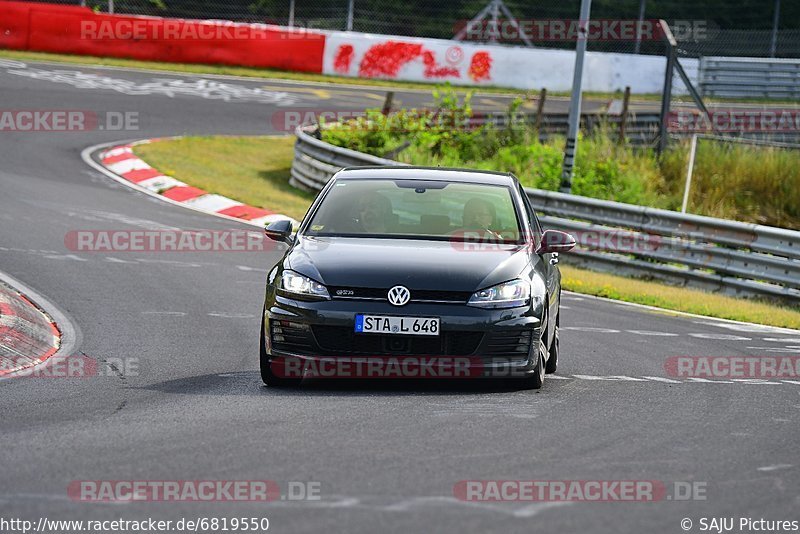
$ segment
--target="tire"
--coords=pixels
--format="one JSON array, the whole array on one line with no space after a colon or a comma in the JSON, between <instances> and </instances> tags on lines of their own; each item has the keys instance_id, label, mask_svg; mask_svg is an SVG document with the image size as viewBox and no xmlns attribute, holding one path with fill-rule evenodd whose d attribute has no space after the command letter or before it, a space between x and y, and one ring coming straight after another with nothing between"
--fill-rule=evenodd
<instances>
[{"instance_id":1,"label":"tire","mask_svg":"<svg viewBox=\"0 0 800 534\"><path fill-rule=\"evenodd\" d=\"M541 388L543 384L545 376L545 369L544 354L547 349L543 340L539 340L538 355L538 362L535 368L530 375L528 375L521 379L523 389L532 389L537 390Z\"/></svg>"},{"instance_id":2,"label":"tire","mask_svg":"<svg viewBox=\"0 0 800 534\"><path fill-rule=\"evenodd\" d=\"M263 313L262 314L259 343L260 351L260 367L261 377L264 384L269 387L298 387L303 378L290 378L278 377L272 372L270 359L267 354L264 340L265 336Z\"/></svg>"},{"instance_id":3,"label":"tire","mask_svg":"<svg viewBox=\"0 0 800 534\"><path fill-rule=\"evenodd\" d=\"M549 350L549 357L546 363L545 370L546 374L551 374L557 371L559 352L559 328L560 312L557 316L553 338Z\"/></svg>"}]
</instances>

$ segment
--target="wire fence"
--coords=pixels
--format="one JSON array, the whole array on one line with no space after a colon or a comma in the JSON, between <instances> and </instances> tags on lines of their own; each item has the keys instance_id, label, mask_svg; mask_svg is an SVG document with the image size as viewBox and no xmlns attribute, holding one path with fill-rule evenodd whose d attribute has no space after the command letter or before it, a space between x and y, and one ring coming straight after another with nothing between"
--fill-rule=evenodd
<instances>
[{"instance_id":1,"label":"wire fence","mask_svg":"<svg viewBox=\"0 0 800 534\"><path fill-rule=\"evenodd\" d=\"M98 11L171 17L258 22L331 30L350 30L360 32L451 39L471 20L491 4L491 0L450 0L445 3L422 0L253 0L53 0L49 3L82 4ZM604 22L667 19L679 45L679 54L684 57L717 56L800 57L800 3L775 0L666 0L648 3L644 0L594 0L591 19ZM579 0L568 0L532 3L521 0L502 0L503 10L496 19L501 25L517 19L522 27L535 28L541 23L568 23L578 18ZM657 39L602 38L589 41L588 50L626 53L663 54L663 47ZM574 48L575 38L556 38L551 35L532 35L531 45L549 48ZM497 40L501 44L524 45L526 40L512 34ZM777 31L773 32L776 5L780 5ZM485 17L483 29L490 19Z\"/></svg>"}]
</instances>

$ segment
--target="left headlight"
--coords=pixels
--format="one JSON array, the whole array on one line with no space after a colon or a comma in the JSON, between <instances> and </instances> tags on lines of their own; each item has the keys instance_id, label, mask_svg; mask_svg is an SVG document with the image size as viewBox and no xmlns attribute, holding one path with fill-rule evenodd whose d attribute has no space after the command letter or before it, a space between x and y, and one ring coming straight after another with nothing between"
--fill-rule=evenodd
<instances>
[{"instance_id":1,"label":"left headlight","mask_svg":"<svg viewBox=\"0 0 800 534\"><path fill-rule=\"evenodd\" d=\"M279 288L284 291L293 294L326 299L330 299L328 291L325 286L314 280L295 272L288 270L282 272Z\"/></svg>"},{"instance_id":2,"label":"left headlight","mask_svg":"<svg viewBox=\"0 0 800 534\"><path fill-rule=\"evenodd\" d=\"M529 303L531 291L530 283L526 281L517 279L494 286L475 292L468 301L468 305L485 308L506 308L523 306Z\"/></svg>"}]
</instances>

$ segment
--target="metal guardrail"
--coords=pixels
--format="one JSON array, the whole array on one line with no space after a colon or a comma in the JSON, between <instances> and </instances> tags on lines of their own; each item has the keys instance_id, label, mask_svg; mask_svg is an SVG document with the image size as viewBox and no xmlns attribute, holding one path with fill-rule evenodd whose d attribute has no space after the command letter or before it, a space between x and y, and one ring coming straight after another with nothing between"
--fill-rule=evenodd
<instances>
[{"instance_id":1,"label":"metal guardrail","mask_svg":"<svg viewBox=\"0 0 800 534\"><path fill-rule=\"evenodd\" d=\"M541 215L541 222L546 227L569 232L576 236L579 245L572 254L578 263L615 272L636 272L731 294L764 295L795 300L800 298L800 232L778 228L695 215L533 189L526 189L532 204Z\"/></svg>"},{"instance_id":2,"label":"metal guardrail","mask_svg":"<svg viewBox=\"0 0 800 534\"><path fill-rule=\"evenodd\" d=\"M578 242L576 249L567 256L569 262L616 273L644 275L731 294L777 297L795 302L800 300L800 232L778 228L719 219L535 189L525 189L544 227L572 233ZM307 190L320 190L335 172L346 166L385 165L404 165L397 162L334 146L310 135L314 128L298 128L290 183Z\"/></svg>"},{"instance_id":3,"label":"metal guardrail","mask_svg":"<svg viewBox=\"0 0 800 534\"><path fill-rule=\"evenodd\" d=\"M296 133L297 139L295 147L295 153L290 172L290 185L310 191L320 191L335 172L345 167L352 166L379 165L403 165L397 161L385 159L345 148L338 147L322 141L311 134L318 130L316 125L297 128Z\"/></svg>"},{"instance_id":4,"label":"metal guardrail","mask_svg":"<svg viewBox=\"0 0 800 534\"><path fill-rule=\"evenodd\" d=\"M699 70L700 90L703 96L720 97L741 97L783 99L789 100L800 99L800 60L790 59L758 58L701 57Z\"/></svg>"}]
</instances>

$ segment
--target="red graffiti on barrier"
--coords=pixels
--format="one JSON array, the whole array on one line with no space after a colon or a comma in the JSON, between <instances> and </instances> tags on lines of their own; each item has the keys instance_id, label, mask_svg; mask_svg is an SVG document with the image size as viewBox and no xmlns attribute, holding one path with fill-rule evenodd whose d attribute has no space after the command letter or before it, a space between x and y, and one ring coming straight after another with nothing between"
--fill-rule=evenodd
<instances>
[{"instance_id":1,"label":"red graffiti on barrier","mask_svg":"<svg viewBox=\"0 0 800 534\"><path fill-rule=\"evenodd\" d=\"M492 79L490 74L492 61L490 54L487 52L477 52L472 58L468 73L470 78L474 81L478 82Z\"/></svg>"},{"instance_id":2,"label":"red graffiti on barrier","mask_svg":"<svg viewBox=\"0 0 800 534\"><path fill-rule=\"evenodd\" d=\"M461 77L458 69L450 67L442 67L437 65L435 57L432 51L426 50L423 53L423 61L425 65L424 77L429 78Z\"/></svg>"},{"instance_id":3,"label":"red graffiti on barrier","mask_svg":"<svg viewBox=\"0 0 800 534\"><path fill-rule=\"evenodd\" d=\"M403 68L408 65L421 62L424 68L422 74L425 79L461 78L463 70L457 66L464 58L463 48L455 46L448 48L444 55L444 63L439 63L435 51L427 48L421 43L411 43L389 40L369 47L358 62L354 46L350 44L339 44L333 59L333 70L339 74L349 74L355 62L359 65L357 76L367 78L398 78ZM472 56L467 73L474 82L481 82L491 80L492 57L489 52L481 51Z\"/></svg>"},{"instance_id":4,"label":"red graffiti on barrier","mask_svg":"<svg viewBox=\"0 0 800 534\"><path fill-rule=\"evenodd\" d=\"M339 46L334 61L334 69L337 73L346 74L349 72L354 53L354 49L352 45L347 44Z\"/></svg>"},{"instance_id":5,"label":"red graffiti on barrier","mask_svg":"<svg viewBox=\"0 0 800 534\"><path fill-rule=\"evenodd\" d=\"M459 78L460 74L457 68L441 66L437 63L434 52L424 48L422 44L416 44L392 41L371 46L364 55L359 68L359 76L366 77L385 77L396 78L399 74L400 68L421 58L425 67L423 75L426 78L445 78L450 77Z\"/></svg>"}]
</instances>

